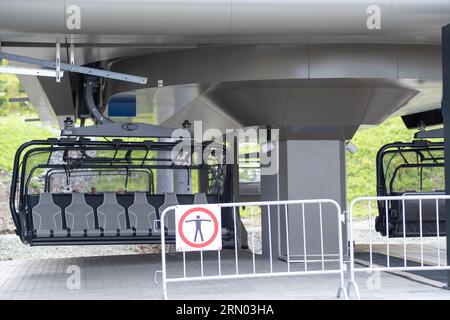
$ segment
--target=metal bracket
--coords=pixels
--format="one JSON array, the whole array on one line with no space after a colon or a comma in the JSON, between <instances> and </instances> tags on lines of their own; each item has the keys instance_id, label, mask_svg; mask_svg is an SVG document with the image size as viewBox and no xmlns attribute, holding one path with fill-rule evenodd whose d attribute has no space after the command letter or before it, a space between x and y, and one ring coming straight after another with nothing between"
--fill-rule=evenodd
<instances>
[{"instance_id":1,"label":"metal bracket","mask_svg":"<svg viewBox=\"0 0 450 320\"><path fill-rule=\"evenodd\" d=\"M346 219L348 211L347 213L347 211L343 211L341 215L340 213L340 222L345 224L347 219Z\"/></svg>"},{"instance_id":2,"label":"metal bracket","mask_svg":"<svg viewBox=\"0 0 450 320\"><path fill-rule=\"evenodd\" d=\"M64 63L60 63L59 66L60 70L78 73L112 79L135 83L146 84L148 79L144 77L126 74L104 70L76 65L73 65ZM54 61L29 57L15 54L0 52L0 59L5 59L13 61L21 62L27 64L38 65L42 67L51 69L56 70L56 62Z\"/></svg>"},{"instance_id":3,"label":"metal bracket","mask_svg":"<svg viewBox=\"0 0 450 320\"><path fill-rule=\"evenodd\" d=\"M158 274L162 274L162 270L156 270L154 276L154 283L157 285L159 285L158 281L157 277L158 279Z\"/></svg>"},{"instance_id":4,"label":"metal bracket","mask_svg":"<svg viewBox=\"0 0 450 320\"><path fill-rule=\"evenodd\" d=\"M84 98L87 106L89 110L92 115L99 123L103 124L112 123L113 121L106 117L99 111L95 103L94 98L94 87L98 87L99 85L98 81L93 77L89 77L85 84L84 85Z\"/></svg>"},{"instance_id":5,"label":"metal bracket","mask_svg":"<svg viewBox=\"0 0 450 320\"><path fill-rule=\"evenodd\" d=\"M10 98L9 97L8 102L13 103L24 102L28 102L30 101L29 97L18 97L16 98Z\"/></svg>"},{"instance_id":6,"label":"metal bracket","mask_svg":"<svg viewBox=\"0 0 450 320\"><path fill-rule=\"evenodd\" d=\"M75 64L75 58L74 41L72 37L70 40L70 44L69 55L70 65L74 66Z\"/></svg>"},{"instance_id":7,"label":"metal bracket","mask_svg":"<svg viewBox=\"0 0 450 320\"><path fill-rule=\"evenodd\" d=\"M0 73L10 74L23 75L43 76L48 77L55 77L58 83L63 76L64 76L64 72L60 70L53 70L37 68L18 67L12 66L0 66ZM3 59L7 59L3 56L2 49L2 44L0 40L0 61ZM61 51L57 49L57 59L58 57L58 53Z\"/></svg>"},{"instance_id":8,"label":"metal bracket","mask_svg":"<svg viewBox=\"0 0 450 320\"><path fill-rule=\"evenodd\" d=\"M56 82L59 83L60 83L60 73L61 69L60 62L61 59L60 54L60 37L58 33L56 36L56 57L55 62L56 68Z\"/></svg>"},{"instance_id":9,"label":"metal bracket","mask_svg":"<svg viewBox=\"0 0 450 320\"><path fill-rule=\"evenodd\" d=\"M160 230L158 227L158 223L162 220L158 219L155 219L153 223L153 230L156 232Z\"/></svg>"},{"instance_id":10,"label":"metal bracket","mask_svg":"<svg viewBox=\"0 0 450 320\"><path fill-rule=\"evenodd\" d=\"M58 75L57 74L56 70L43 69L37 68L13 67L7 66L0 66L0 73L14 74L25 75L44 76L47 77L55 77ZM61 71L59 73L59 77L62 78L65 72Z\"/></svg>"}]
</instances>

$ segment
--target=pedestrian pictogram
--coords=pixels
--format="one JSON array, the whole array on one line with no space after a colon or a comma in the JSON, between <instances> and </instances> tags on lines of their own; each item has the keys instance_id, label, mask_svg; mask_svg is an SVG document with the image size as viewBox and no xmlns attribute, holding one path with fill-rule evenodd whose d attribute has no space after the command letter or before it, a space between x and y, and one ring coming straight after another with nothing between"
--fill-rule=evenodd
<instances>
[{"instance_id":1,"label":"pedestrian pictogram","mask_svg":"<svg viewBox=\"0 0 450 320\"><path fill-rule=\"evenodd\" d=\"M177 231L176 234L176 251L204 251L221 250L222 245L221 224L221 208L217 205L191 205L187 206L178 206L175 211Z\"/></svg>"},{"instance_id":2,"label":"pedestrian pictogram","mask_svg":"<svg viewBox=\"0 0 450 320\"><path fill-rule=\"evenodd\" d=\"M196 229L194 238L194 242L197 242L197 235L200 235L201 241L202 243L204 240L201 229L201 223L204 222L211 222L212 220L205 219L201 219L199 214L198 216L197 214L196 219L192 220L186 220L185 223L190 222L195 222L195 227Z\"/></svg>"}]
</instances>

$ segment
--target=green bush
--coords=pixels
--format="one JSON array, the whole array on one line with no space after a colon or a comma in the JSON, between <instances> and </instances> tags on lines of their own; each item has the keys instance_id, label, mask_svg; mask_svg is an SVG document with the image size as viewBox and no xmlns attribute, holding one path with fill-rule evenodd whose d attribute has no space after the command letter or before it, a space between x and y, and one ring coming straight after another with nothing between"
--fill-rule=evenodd
<instances>
[{"instance_id":1,"label":"green bush","mask_svg":"<svg viewBox=\"0 0 450 320\"><path fill-rule=\"evenodd\" d=\"M364 129L359 129L351 141L359 148L355 154L347 152L346 156L347 166L347 198L349 202L358 197L363 196L376 196L376 155L379 149L385 144L398 141L411 141L413 137L414 131L406 129L400 117L396 117L388 120L376 127Z\"/></svg>"},{"instance_id":2,"label":"green bush","mask_svg":"<svg viewBox=\"0 0 450 320\"><path fill-rule=\"evenodd\" d=\"M15 75L11 74L0 74L0 116L7 116L13 114L33 114L34 112L33 105L29 102L18 102L10 103L9 100L11 98L26 97L27 95L23 90L20 85L19 79ZM0 59L0 65L6 65L6 63L1 63Z\"/></svg>"},{"instance_id":3,"label":"green bush","mask_svg":"<svg viewBox=\"0 0 450 320\"><path fill-rule=\"evenodd\" d=\"M23 116L16 114L4 117L0 117L0 169L2 170L11 172L12 170L14 158L16 151L24 142L35 139L46 139L55 135L51 128L42 126L40 123L26 123Z\"/></svg>"}]
</instances>

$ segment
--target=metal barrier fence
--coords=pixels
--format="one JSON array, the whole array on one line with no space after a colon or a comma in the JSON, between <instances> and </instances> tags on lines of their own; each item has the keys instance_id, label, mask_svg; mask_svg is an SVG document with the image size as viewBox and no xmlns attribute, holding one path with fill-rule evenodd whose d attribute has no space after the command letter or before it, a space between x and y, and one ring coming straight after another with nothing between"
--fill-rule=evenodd
<instances>
[{"instance_id":1,"label":"metal barrier fence","mask_svg":"<svg viewBox=\"0 0 450 320\"><path fill-rule=\"evenodd\" d=\"M226 203L218 204L222 211L228 207L233 220L233 229L230 234L235 248L215 251L185 252L178 253L173 255L181 255L182 263L182 270L173 270L175 263L170 263L170 271L165 257L172 254L166 252L166 232L161 232L161 249L163 297L167 300L167 283L203 280L216 280L308 275L338 274L340 279L337 296L348 299L344 276L346 267L343 256L343 238L342 225L344 221L344 216L337 201L326 199L318 200L302 200ZM255 253L255 232L252 232L251 250L240 250L238 234L238 210L242 207L259 207L267 216L267 228L262 228L261 232L268 232L269 248L268 257L264 257ZM331 239L339 251L334 254L328 254L324 249L324 219L326 215L332 215L336 218L335 229L336 239ZM271 217L276 213L278 220L278 231L281 227L285 232L282 238L278 232L278 243L282 242L287 258L283 263L272 246L273 229L271 225ZM320 235L320 247L319 252L307 252L309 247L308 238L313 232L315 236ZM160 218L161 230L165 230L166 218L170 214L175 214L175 209L184 206L180 205L167 208L163 211ZM306 228L305 223L306 216L310 217L312 213L318 221L316 230L312 230L311 225ZM298 247L303 249L301 254L296 254L304 259L291 259L292 252L292 245L301 243ZM250 221L253 226L254 220L254 210L250 210L251 214ZM300 222L300 226L291 218L295 215ZM289 231L298 230L298 226L302 232L298 234ZM312 207L316 208L311 212L305 210ZM325 231L330 232L329 225Z\"/></svg>"},{"instance_id":2,"label":"metal barrier fence","mask_svg":"<svg viewBox=\"0 0 450 320\"><path fill-rule=\"evenodd\" d=\"M349 214L349 229L350 257L349 280L347 291L350 295L351 288L354 288L357 298L360 299L360 294L355 279L355 272L366 272L385 271L389 272L398 271L450 270L450 266L441 263L440 239L446 237L440 234L444 233L439 211L439 201L450 200L450 195L410 195L399 196L367 197L359 197L351 202ZM368 225L365 231L368 243L368 265L355 268L355 250L354 246L355 238L355 213L362 208L367 211L367 219ZM424 260L424 234L426 230L429 237L435 232L436 240L431 238L436 245L437 254L436 265L431 265ZM419 258L415 258L413 263L407 259L407 243L408 235L415 238L415 242L419 242L420 248ZM375 219L372 211L376 210L378 216L378 204L386 217L381 231L386 235L381 239L377 234L373 235L375 231ZM384 266L374 262L374 254L382 252ZM414 229L412 234L410 223L414 224L419 223L419 230ZM364 222L358 218L358 223ZM371 208L374 203L376 208ZM399 247L402 254L398 253ZM424 223L427 228L424 230ZM429 210L433 210L431 215ZM426 212L426 220L424 218Z\"/></svg>"}]
</instances>

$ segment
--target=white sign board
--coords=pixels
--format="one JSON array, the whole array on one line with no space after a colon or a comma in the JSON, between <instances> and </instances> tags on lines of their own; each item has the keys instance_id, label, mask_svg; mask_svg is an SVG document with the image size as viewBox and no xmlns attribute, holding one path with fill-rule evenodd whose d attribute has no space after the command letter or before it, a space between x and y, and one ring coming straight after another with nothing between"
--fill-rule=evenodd
<instances>
[{"instance_id":1,"label":"white sign board","mask_svg":"<svg viewBox=\"0 0 450 320\"><path fill-rule=\"evenodd\" d=\"M180 252L187 251L214 251L221 250L222 246L221 217L221 209L219 205L215 204L211 204L209 205L192 205L178 206L175 210L176 236L176 250Z\"/></svg>"}]
</instances>

